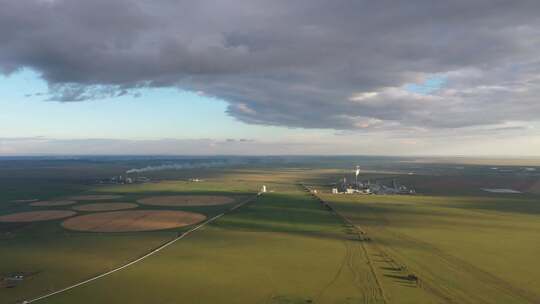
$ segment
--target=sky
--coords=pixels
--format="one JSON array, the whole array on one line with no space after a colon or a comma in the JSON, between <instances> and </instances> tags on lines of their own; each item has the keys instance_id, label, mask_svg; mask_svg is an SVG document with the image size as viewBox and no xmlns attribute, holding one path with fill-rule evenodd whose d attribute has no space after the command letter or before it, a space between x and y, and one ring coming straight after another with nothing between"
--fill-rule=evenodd
<instances>
[{"instance_id":1,"label":"sky","mask_svg":"<svg viewBox=\"0 0 540 304\"><path fill-rule=\"evenodd\" d=\"M215 1L69 0L0 0L0 155L81 154L240 154L259 155L282 154L519 156L540 156L540 56L540 3L536 1L457 0L453 1L330 1L308 0L291 1L227 0Z\"/></svg>"}]
</instances>

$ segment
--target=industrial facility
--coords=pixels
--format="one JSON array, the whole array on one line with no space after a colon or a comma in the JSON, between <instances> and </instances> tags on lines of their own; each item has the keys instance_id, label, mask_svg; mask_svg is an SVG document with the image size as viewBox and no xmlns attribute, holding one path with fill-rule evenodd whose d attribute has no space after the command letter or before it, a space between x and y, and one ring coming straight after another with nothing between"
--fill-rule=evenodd
<instances>
[{"instance_id":1,"label":"industrial facility","mask_svg":"<svg viewBox=\"0 0 540 304\"><path fill-rule=\"evenodd\" d=\"M363 180L359 180L360 170L359 166L356 166L354 173L354 182L348 182L347 178L343 177L339 182L335 183L332 189L332 194L377 194L381 195L388 194L404 194L410 195L416 193L415 189L399 183L396 179L392 179L390 184L388 179Z\"/></svg>"},{"instance_id":2,"label":"industrial facility","mask_svg":"<svg viewBox=\"0 0 540 304\"><path fill-rule=\"evenodd\" d=\"M110 178L108 178L102 179L97 182L100 184L131 184L146 183L151 181L149 178L142 176L131 177L126 175L127 176L123 176L122 175L118 176L114 176Z\"/></svg>"}]
</instances>

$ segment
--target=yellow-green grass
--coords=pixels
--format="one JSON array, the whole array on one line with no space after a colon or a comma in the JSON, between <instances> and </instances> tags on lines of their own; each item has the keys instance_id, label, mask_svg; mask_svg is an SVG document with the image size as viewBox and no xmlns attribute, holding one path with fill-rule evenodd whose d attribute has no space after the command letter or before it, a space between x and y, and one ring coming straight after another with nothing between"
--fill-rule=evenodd
<instances>
[{"instance_id":1,"label":"yellow-green grass","mask_svg":"<svg viewBox=\"0 0 540 304\"><path fill-rule=\"evenodd\" d=\"M235 193L256 192L256 186L233 181L225 182L222 179L217 181L192 182L182 181L165 181L157 183L152 183L128 185L122 185L106 186L95 189L100 192L115 193L144 194L146 195L154 193L169 193L180 192L203 193L215 192L216 193Z\"/></svg>"},{"instance_id":2,"label":"yellow-green grass","mask_svg":"<svg viewBox=\"0 0 540 304\"><path fill-rule=\"evenodd\" d=\"M122 264L146 253L150 250L171 239L189 227L153 232L125 233L112 233L74 232L64 230L60 225L61 219L47 222L18 224L0 223L0 277L16 272L35 273L24 280L14 288L0 288L0 303L11 303L41 295L51 290L56 290L108 270ZM183 210L203 213L210 217L222 212L231 206L210 206L178 208L151 206L145 206L138 209L151 210L162 210L166 209ZM24 203L1 203L0 215L17 212L30 211L37 209ZM254 193L248 192L231 192L221 191L221 195L233 196L238 202ZM135 201L140 198L145 197L145 193L131 192L127 189L123 195L126 201ZM44 191L39 197L64 197L59 184L57 190L50 194ZM100 187L88 189L84 192L65 192L72 195L81 195L99 193ZM169 193L184 194L180 188L169 186ZM58 210L63 207L53 207L38 207L44 210ZM22 198L25 190L22 184L18 191ZM152 191L152 195L161 193Z\"/></svg>"},{"instance_id":3,"label":"yellow-green grass","mask_svg":"<svg viewBox=\"0 0 540 304\"><path fill-rule=\"evenodd\" d=\"M528 196L510 197L506 196L494 197L396 196L365 196L329 195L321 196L330 202L335 208L367 232L372 239L368 249L374 254L383 252L399 264L408 266L408 271L419 276L426 291L442 301L447 297L457 303L540 303L540 268L536 267L540 249L540 207L536 198ZM392 271L387 267L380 266L378 270L385 278L392 278ZM385 283L390 294L392 285Z\"/></svg>"},{"instance_id":4,"label":"yellow-green grass","mask_svg":"<svg viewBox=\"0 0 540 304\"><path fill-rule=\"evenodd\" d=\"M347 234L347 229L340 220L322 207L305 193L297 191L266 194L255 202L221 218L216 222L178 242L144 262L90 284L50 298L42 303L117 303L121 302L140 303L310 303L372 303L383 303L383 297L378 290L376 280L371 273L360 242L355 235ZM418 290L404 287L409 295Z\"/></svg>"},{"instance_id":5,"label":"yellow-green grass","mask_svg":"<svg viewBox=\"0 0 540 304\"><path fill-rule=\"evenodd\" d=\"M157 232L159 233L113 235L109 234L64 234L54 233L50 227L46 227L49 233L48 235L30 236L23 238L1 239L2 249L0 253L0 274L7 274L21 272L35 274L28 277L14 288L0 288L0 303L13 303L43 294L51 290L56 290L83 279L105 271L146 252L174 236L173 232Z\"/></svg>"},{"instance_id":6,"label":"yellow-green grass","mask_svg":"<svg viewBox=\"0 0 540 304\"><path fill-rule=\"evenodd\" d=\"M303 303L311 300L315 303L382 303L382 297L377 291L377 285L367 261L368 256L388 303L446 303L450 297L456 303L536 303L540 279L535 260L540 254L540 207L536 197L527 195L505 196L488 195L484 197L444 196L325 196L341 211L368 232L373 241L363 243L333 215L304 193L298 191L295 181L335 181L336 170L265 170L243 169L219 172L200 183L173 181L135 185L104 186L86 189L89 194L110 193L122 194L126 201L135 201L145 196L185 194L229 195L238 198L253 194L264 184L277 193L268 193L255 203L223 217L147 260L101 280L48 299L45 303ZM18 229L11 244L0 237L0 246L14 250L0 252L1 260L14 261L13 265L23 265L33 259L36 266L48 261L46 270L13 289L0 289L0 302L22 298L13 296L5 297L7 291L30 297L46 290L52 283L54 288L63 287L88 276L89 268L77 269L89 255L93 258L88 267L95 272L114 266L179 231L123 234L65 233L56 222ZM173 208L204 213L210 216L226 210L227 206ZM25 204L12 204L0 213L26 210ZM60 190L51 195L8 196L12 199L22 197L64 197ZM405 278L409 272L420 276L420 286ZM407 265L409 269L397 271L395 265ZM40 248L46 248L43 260L39 255ZM144 209L161 209L165 207L144 206ZM71 259L62 259L66 254L73 253ZM21 271L20 267L12 267L10 271ZM71 191L70 195L87 194Z\"/></svg>"},{"instance_id":7,"label":"yellow-green grass","mask_svg":"<svg viewBox=\"0 0 540 304\"><path fill-rule=\"evenodd\" d=\"M265 168L263 169L241 169L229 170L225 169L214 173L211 177L206 178L201 182L196 182L172 180L140 184L103 186L91 190L103 193L111 193L135 195L168 194L177 192L181 192L197 194L214 194L255 193L260 190L262 184L267 185L269 190L284 191L297 189L296 183L300 180L314 180L319 181L328 176L334 176L341 170L311 170L301 169Z\"/></svg>"}]
</instances>

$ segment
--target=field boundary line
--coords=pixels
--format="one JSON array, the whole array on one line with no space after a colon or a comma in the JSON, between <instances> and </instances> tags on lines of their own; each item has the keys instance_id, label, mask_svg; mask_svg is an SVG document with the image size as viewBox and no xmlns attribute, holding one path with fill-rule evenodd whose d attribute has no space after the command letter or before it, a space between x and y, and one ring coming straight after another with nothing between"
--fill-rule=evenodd
<instances>
[{"instance_id":1,"label":"field boundary line","mask_svg":"<svg viewBox=\"0 0 540 304\"><path fill-rule=\"evenodd\" d=\"M324 205L328 210L342 220L346 224L353 228L361 235L367 234L362 229L353 223L346 217L340 213L332 206L321 198L315 193L311 191L309 187L302 183L300 185L314 198ZM361 247L363 252L366 257L369 267L378 289L380 295L384 303L388 303L387 298L379 278L375 269L374 268L373 263L365 246L363 242L360 242Z\"/></svg>"},{"instance_id":2,"label":"field boundary line","mask_svg":"<svg viewBox=\"0 0 540 304\"><path fill-rule=\"evenodd\" d=\"M28 300L22 301L21 304L33 303L67 291L85 285L102 278L110 275L142 261L149 257L154 255L176 242L182 239L210 223L215 221L225 215L236 210L253 201L262 195L260 192L254 197L249 198L226 211L213 217L182 233L176 237L164 243L138 258L132 261L126 263L115 268L80 282L50 293Z\"/></svg>"}]
</instances>

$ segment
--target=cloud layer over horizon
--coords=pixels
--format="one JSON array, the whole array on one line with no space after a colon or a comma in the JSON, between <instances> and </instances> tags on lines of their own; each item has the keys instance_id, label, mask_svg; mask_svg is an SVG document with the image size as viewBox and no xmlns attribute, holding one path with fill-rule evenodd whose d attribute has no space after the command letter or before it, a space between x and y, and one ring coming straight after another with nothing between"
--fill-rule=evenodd
<instances>
[{"instance_id":1,"label":"cloud layer over horizon","mask_svg":"<svg viewBox=\"0 0 540 304\"><path fill-rule=\"evenodd\" d=\"M0 72L6 75L25 68L36 70L49 85L49 99L60 101L82 101L136 93L136 89L150 87L170 87L197 92L227 101L229 114L245 123L293 127L375 131L412 130L434 131L464 127L490 129L496 132L511 125L519 127L540 120L540 64L540 1L489 1L485 0L431 1L324 1L312 0L290 1L218 1L38 0L0 0ZM407 89L409 84L420 84L433 77L444 79L441 87L427 93Z\"/></svg>"}]
</instances>

